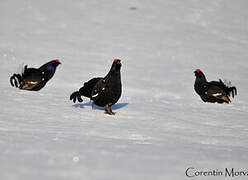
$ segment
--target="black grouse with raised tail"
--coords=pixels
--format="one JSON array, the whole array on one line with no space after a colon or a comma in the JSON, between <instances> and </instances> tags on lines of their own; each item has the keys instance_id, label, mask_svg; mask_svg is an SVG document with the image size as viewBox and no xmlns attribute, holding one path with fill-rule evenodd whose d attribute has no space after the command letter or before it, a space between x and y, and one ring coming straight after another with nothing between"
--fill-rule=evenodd
<instances>
[{"instance_id":1,"label":"black grouse with raised tail","mask_svg":"<svg viewBox=\"0 0 248 180\"><path fill-rule=\"evenodd\" d=\"M24 66L22 72L18 74L17 73L13 74L10 78L10 81L11 85L16 87L20 89L34 91L38 91L43 88L46 84L53 76L55 72L58 65L61 64L59 60L57 59L58 60L53 60L43 65L39 68L28 68L27 65Z\"/></svg>"},{"instance_id":2,"label":"black grouse with raised tail","mask_svg":"<svg viewBox=\"0 0 248 180\"><path fill-rule=\"evenodd\" d=\"M93 102L93 104L103 107L105 107L105 113L112 115L115 114L112 110L111 107L113 105L118 101L121 96L122 91L121 76L121 71L120 73L121 65L121 60L119 59L115 59L108 74L103 78L100 77L94 78L83 84L85 85L78 90L80 91L73 92L70 97L70 100L73 100L74 104L76 102L76 98L79 102L83 101L81 97L82 96L84 96L90 98Z\"/></svg>"},{"instance_id":3,"label":"black grouse with raised tail","mask_svg":"<svg viewBox=\"0 0 248 180\"><path fill-rule=\"evenodd\" d=\"M194 88L196 92L201 98L204 102L208 102L215 103L215 102L220 103L227 103L231 102L230 98L228 98L232 95L233 98L236 94L237 96L237 90L235 86L229 87L220 79L219 81L214 81L208 82L205 76L201 70L200 69L196 69L194 72L196 77L195 81Z\"/></svg>"}]
</instances>

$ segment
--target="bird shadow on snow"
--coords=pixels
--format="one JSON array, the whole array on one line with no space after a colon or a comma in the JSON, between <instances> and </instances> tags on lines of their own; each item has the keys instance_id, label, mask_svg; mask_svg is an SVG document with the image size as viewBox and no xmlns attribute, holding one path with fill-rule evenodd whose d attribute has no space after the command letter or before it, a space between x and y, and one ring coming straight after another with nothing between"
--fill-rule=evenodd
<instances>
[{"instance_id":1,"label":"bird shadow on snow","mask_svg":"<svg viewBox=\"0 0 248 180\"><path fill-rule=\"evenodd\" d=\"M73 107L78 108L85 108L83 107L88 106L92 107L92 102L89 102L85 103L79 103L72 105ZM112 106L112 110L114 110L122 108L128 105L130 103L118 103ZM94 108L95 109L104 110L104 107L99 107L101 106L94 105L93 109Z\"/></svg>"}]
</instances>

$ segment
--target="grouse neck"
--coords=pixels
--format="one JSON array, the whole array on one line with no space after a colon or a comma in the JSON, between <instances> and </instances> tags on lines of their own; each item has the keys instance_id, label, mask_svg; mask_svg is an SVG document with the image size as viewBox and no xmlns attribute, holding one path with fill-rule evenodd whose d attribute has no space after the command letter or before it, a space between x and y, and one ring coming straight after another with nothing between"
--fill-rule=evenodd
<instances>
[{"instance_id":1,"label":"grouse neck","mask_svg":"<svg viewBox=\"0 0 248 180\"><path fill-rule=\"evenodd\" d=\"M107 76L112 75L120 75L120 73L121 65L118 65L114 63L111 67L111 68L108 74L107 75Z\"/></svg>"},{"instance_id":2,"label":"grouse neck","mask_svg":"<svg viewBox=\"0 0 248 180\"><path fill-rule=\"evenodd\" d=\"M196 81L204 83L207 83L207 80L204 74L202 72L200 75L199 73L196 77Z\"/></svg>"}]
</instances>

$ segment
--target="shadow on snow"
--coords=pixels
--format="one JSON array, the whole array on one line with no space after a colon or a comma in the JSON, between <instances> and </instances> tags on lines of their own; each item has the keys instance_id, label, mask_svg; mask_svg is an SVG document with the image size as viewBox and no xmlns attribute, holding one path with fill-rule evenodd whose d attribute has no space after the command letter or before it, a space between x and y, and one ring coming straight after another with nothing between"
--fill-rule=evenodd
<instances>
[{"instance_id":1,"label":"shadow on snow","mask_svg":"<svg viewBox=\"0 0 248 180\"><path fill-rule=\"evenodd\" d=\"M78 108L84 108L86 106L92 106L92 102L88 102L86 103L79 103L72 105L73 107ZM114 110L122 108L128 105L128 103L118 103L112 106L112 110ZM104 107L99 107L101 106L94 105L93 108L95 109L104 110Z\"/></svg>"}]
</instances>

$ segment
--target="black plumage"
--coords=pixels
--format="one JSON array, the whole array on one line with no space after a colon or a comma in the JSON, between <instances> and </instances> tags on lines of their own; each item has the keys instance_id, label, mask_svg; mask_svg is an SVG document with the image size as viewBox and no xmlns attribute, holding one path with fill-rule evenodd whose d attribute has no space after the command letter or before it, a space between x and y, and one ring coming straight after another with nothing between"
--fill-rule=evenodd
<instances>
[{"instance_id":1,"label":"black plumage","mask_svg":"<svg viewBox=\"0 0 248 180\"><path fill-rule=\"evenodd\" d=\"M10 82L12 86L14 86L20 89L34 91L38 91L44 87L49 80L53 77L55 72L58 65L61 64L59 60L53 60L43 65L39 68L28 68L27 65L25 65L21 73L17 74L18 73L13 74L10 78Z\"/></svg>"},{"instance_id":2,"label":"black plumage","mask_svg":"<svg viewBox=\"0 0 248 180\"><path fill-rule=\"evenodd\" d=\"M121 66L121 62L119 59L115 59L108 74L103 78L101 77L94 78L83 84L85 85L78 90L80 91L73 92L70 97L70 101L71 99L75 103L77 99L80 102L84 101L82 100L81 96L84 96L90 98L93 102L93 104L103 107L105 107L105 112L108 114L116 114L112 111L111 106L113 105L118 101L121 96L122 91L121 76L121 71L120 73Z\"/></svg>"},{"instance_id":3,"label":"black plumage","mask_svg":"<svg viewBox=\"0 0 248 180\"><path fill-rule=\"evenodd\" d=\"M195 81L194 88L196 92L201 98L204 102L208 102L215 103L215 102L220 103L227 103L231 102L230 98L228 98L232 95L233 98L236 94L237 96L237 90L235 86L229 87L225 84L223 82L221 79L218 81L214 81L208 82L204 74L200 69L196 69L194 72L196 77Z\"/></svg>"}]
</instances>

